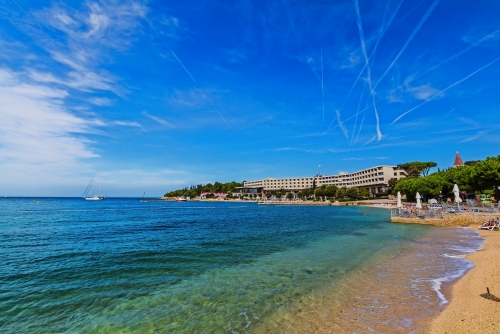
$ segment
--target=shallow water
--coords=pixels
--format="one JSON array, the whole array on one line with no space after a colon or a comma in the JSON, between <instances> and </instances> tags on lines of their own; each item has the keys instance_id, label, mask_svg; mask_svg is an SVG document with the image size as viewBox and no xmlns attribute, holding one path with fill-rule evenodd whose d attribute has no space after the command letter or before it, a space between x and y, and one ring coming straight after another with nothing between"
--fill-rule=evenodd
<instances>
[{"instance_id":1,"label":"shallow water","mask_svg":"<svg viewBox=\"0 0 500 334\"><path fill-rule=\"evenodd\" d=\"M259 206L254 203L211 203L207 202L167 203L140 203L138 199L108 199L96 202L64 198L1 198L0 208L0 330L8 332L83 332L108 333L123 332L196 333L323 332L400 330L408 332L419 326L418 321L437 312L445 304L446 295L440 295L439 283L445 283L463 273L471 264L461 256L481 245L476 233L465 229L438 229L427 226L390 224L388 210L352 207ZM398 299L405 303L390 302Z\"/></svg>"}]
</instances>

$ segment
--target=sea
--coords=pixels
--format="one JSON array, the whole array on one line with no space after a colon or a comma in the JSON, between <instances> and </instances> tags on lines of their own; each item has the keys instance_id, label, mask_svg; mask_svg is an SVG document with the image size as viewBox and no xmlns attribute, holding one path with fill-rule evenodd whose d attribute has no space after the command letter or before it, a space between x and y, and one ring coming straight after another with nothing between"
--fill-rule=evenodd
<instances>
[{"instance_id":1,"label":"sea","mask_svg":"<svg viewBox=\"0 0 500 334\"><path fill-rule=\"evenodd\" d=\"M108 198L102 201L86 201L81 198L6 198L0 198L0 333L358 333L411 333L424 332L426 324L446 306L450 298L450 284L473 266L464 256L481 248L483 241L475 230L465 228L448 228L409 224L390 224L390 210L357 206L319 206L261 205L243 202L141 202L139 198Z\"/></svg>"}]
</instances>

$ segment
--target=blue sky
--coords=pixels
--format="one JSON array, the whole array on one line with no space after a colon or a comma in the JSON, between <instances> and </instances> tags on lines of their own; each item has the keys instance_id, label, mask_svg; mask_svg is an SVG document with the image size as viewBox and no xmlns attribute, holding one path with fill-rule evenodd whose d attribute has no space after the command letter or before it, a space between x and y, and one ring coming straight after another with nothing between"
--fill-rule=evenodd
<instances>
[{"instance_id":1,"label":"blue sky","mask_svg":"<svg viewBox=\"0 0 500 334\"><path fill-rule=\"evenodd\" d=\"M377 165L391 165L416 160L437 162L442 169L451 166L457 149L465 162L498 154L500 123L498 81L500 74L500 1L431 0L263 1L51 1L4 0L0 5L0 196L81 196L91 178L103 183L103 193L111 196L159 196L168 191L192 184L315 175L320 167L323 174L351 172Z\"/></svg>"}]
</instances>

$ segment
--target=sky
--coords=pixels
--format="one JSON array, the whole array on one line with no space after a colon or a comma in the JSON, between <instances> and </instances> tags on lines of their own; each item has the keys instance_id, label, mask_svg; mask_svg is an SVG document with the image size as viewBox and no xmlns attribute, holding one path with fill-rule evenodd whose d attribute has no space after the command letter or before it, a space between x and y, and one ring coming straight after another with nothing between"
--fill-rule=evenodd
<instances>
[{"instance_id":1,"label":"sky","mask_svg":"<svg viewBox=\"0 0 500 334\"><path fill-rule=\"evenodd\" d=\"M352 172L379 165L393 165L413 161L435 161L441 169L450 167L458 150L464 161L482 159L499 154L500 130L500 20L500 1L433 0L229 1L216 0L178 1L50 1L0 0L0 196L81 196L92 178L101 185L106 196L158 197L168 191L202 183L312 176L316 174L335 175L342 171Z\"/></svg>"}]
</instances>

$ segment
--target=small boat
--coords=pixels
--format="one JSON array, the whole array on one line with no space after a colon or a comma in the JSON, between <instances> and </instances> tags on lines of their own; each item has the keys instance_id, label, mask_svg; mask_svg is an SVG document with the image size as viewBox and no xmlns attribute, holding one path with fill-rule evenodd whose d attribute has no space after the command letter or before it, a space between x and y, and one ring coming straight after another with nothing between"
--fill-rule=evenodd
<instances>
[{"instance_id":1,"label":"small boat","mask_svg":"<svg viewBox=\"0 0 500 334\"><path fill-rule=\"evenodd\" d=\"M105 196L101 195L102 191L102 184L101 182L100 193L99 195L93 195L93 193L94 179L92 179L82 197L86 200L92 201L103 200L105 199ZM90 190L90 196L87 196L89 192Z\"/></svg>"},{"instance_id":2,"label":"small boat","mask_svg":"<svg viewBox=\"0 0 500 334\"><path fill-rule=\"evenodd\" d=\"M176 202L187 202L187 199L183 197L179 198L178 199L177 197Z\"/></svg>"}]
</instances>

